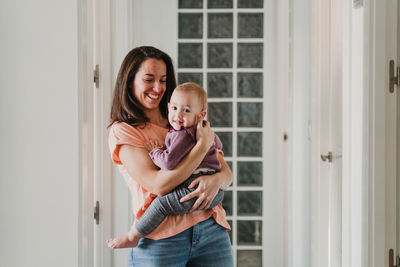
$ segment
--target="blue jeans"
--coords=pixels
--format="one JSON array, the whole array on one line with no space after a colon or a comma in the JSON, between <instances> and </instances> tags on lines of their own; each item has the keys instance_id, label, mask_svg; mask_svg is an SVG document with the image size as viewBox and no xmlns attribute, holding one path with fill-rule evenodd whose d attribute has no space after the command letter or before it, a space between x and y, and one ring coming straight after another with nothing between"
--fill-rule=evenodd
<instances>
[{"instance_id":1,"label":"blue jeans","mask_svg":"<svg viewBox=\"0 0 400 267\"><path fill-rule=\"evenodd\" d=\"M140 239L138 246L130 250L129 261L129 266L150 267L166 266L177 267L193 266L220 267L234 267L233 263L232 250L229 237L226 229L217 224L211 216L210 218L197 224L190 228L174 236L159 240L153 240L145 238Z\"/></svg>"}]
</instances>

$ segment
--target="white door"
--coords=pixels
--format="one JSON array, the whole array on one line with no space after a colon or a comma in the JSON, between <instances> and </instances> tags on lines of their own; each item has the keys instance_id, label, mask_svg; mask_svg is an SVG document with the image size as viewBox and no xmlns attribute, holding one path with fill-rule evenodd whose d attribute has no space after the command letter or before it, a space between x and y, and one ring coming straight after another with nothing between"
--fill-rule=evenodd
<instances>
[{"instance_id":1,"label":"white door","mask_svg":"<svg viewBox=\"0 0 400 267\"><path fill-rule=\"evenodd\" d=\"M397 225L396 223L397 231L397 255L400 255L400 194L397 193L400 192L400 83L399 85L400 80L399 78L400 72L399 73L400 60L400 7L399 3L395 1L395 5L397 3L397 12L394 20L397 20L397 39L395 44L393 44L396 49L397 46L397 66L396 70L397 70L396 75L398 79L397 90L396 94L397 96L396 107L397 109L396 128L397 133L396 138L397 143L396 160L396 174L397 180L396 178L397 184L396 190L397 202L396 200L397 206Z\"/></svg>"},{"instance_id":2,"label":"white door","mask_svg":"<svg viewBox=\"0 0 400 267\"><path fill-rule=\"evenodd\" d=\"M386 257L390 261L384 266L391 266L399 260L397 258L400 254L400 198L398 193L400 188L400 143L399 139L400 135L400 85L398 84L393 86L393 92L390 92L390 83L389 78L391 72L396 77L399 75L397 70L400 65L399 41L399 37L398 33L399 29L398 25L399 3L395 0L387 0L386 5L386 66L386 118L386 179L386 231L386 253L393 249L394 254L392 258ZM393 59L393 70L389 65Z\"/></svg>"},{"instance_id":3,"label":"white door","mask_svg":"<svg viewBox=\"0 0 400 267\"><path fill-rule=\"evenodd\" d=\"M311 226L312 230L311 258L312 266L341 266L341 255L342 239L341 235L342 197L342 92L343 84L342 71L343 67L342 54L342 6L339 1L313 1L313 59L312 66L313 70L312 85L312 162L312 204L311 211L312 215Z\"/></svg>"}]
</instances>

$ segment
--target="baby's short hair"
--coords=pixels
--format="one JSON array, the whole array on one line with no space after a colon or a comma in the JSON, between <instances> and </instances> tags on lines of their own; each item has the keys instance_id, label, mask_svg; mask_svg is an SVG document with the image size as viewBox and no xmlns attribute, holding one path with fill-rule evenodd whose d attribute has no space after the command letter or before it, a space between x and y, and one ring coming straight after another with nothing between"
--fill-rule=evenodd
<instances>
[{"instance_id":1,"label":"baby's short hair","mask_svg":"<svg viewBox=\"0 0 400 267\"><path fill-rule=\"evenodd\" d=\"M205 90L199 85L195 83L191 82L187 82L182 84L181 84L176 87L175 90L183 91L184 92L193 92L199 97L200 103L202 106L202 110L207 110L207 94Z\"/></svg>"}]
</instances>

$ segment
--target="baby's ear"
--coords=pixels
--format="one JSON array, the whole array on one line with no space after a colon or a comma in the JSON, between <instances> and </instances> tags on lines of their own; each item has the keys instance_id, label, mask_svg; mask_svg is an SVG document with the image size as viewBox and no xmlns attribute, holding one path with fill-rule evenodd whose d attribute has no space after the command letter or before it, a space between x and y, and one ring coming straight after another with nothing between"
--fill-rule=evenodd
<instances>
[{"instance_id":1,"label":"baby's ear","mask_svg":"<svg viewBox=\"0 0 400 267\"><path fill-rule=\"evenodd\" d=\"M203 120L205 118L206 114L206 110L202 110L200 113L201 119Z\"/></svg>"}]
</instances>

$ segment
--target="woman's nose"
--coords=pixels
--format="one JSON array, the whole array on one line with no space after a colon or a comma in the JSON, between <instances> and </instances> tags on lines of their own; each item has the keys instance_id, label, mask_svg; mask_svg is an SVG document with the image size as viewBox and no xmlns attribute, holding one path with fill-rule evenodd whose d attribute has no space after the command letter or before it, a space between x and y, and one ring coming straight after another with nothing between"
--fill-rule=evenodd
<instances>
[{"instance_id":1,"label":"woman's nose","mask_svg":"<svg viewBox=\"0 0 400 267\"><path fill-rule=\"evenodd\" d=\"M163 90L163 86L160 82L156 82L154 85L154 86L153 90L158 93L162 92Z\"/></svg>"}]
</instances>

